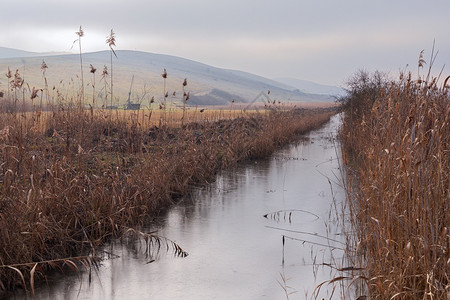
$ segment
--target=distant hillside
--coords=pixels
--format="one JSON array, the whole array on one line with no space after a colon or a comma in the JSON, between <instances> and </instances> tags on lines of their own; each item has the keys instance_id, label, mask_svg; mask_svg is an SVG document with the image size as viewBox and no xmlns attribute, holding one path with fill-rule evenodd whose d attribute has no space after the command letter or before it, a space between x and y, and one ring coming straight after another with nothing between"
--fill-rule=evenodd
<instances>
[{"instance_id":1,"label":"distant hillside","mask_svg":"<svg viewBox=\"0 0 450 300\"><path fill-rule=\"evenodd\" d=\"M9 58L13 58L34 57L51 56L56 55L67 54L69 53L60 53L56 52L46 53L42 53L32 52L21 50L10 48L4 47L0 47L0 59Z\"/></svg>"},{"instance_id":2,"label":"distant hillside","mask_svg":"<svg viewBox=\"0 0 450 300\"><path fill-rule=\"evenodd\" d=\"M279 82L252 74L240 71L223 69L178 57L144 52L124 50L117 50L117 58L113 56L113 70L115 103L124 104L128 97L132 76L134 75L131 100L147 105L152 96L158 102L163 102L163 80L161 74L165 68L168 74L166 85L169 96L167 101L179 104L182 100L182 83L185 77L188 82L186 89L191 95L190 104L198 104L221 105L230 103L233 99L237 102L253 102L261 92L270 92L270 99L285 102L333 102L333 98L327 95L323 95L306 93ZM80 90L80 75L79 54L71 54L34 57L30 54L19 58L6 58L0 59L0 74L6 74L8 66L14 72L17 68L24 77L30 87L42 88L44 84L43 73L41 69L43 59L48 67L44 72L52 92L57 90L64 96L69 97ZM96 96L105 97L104 87L109 84L109 78L105 81L100 78L105 65L110 73L110 51L104 51L83 54L83 66L86 98L92 99L92 86L94 77L89 68L90 63L97 69L95 77ZM0 75L0 88L4 89L6 85L6 77Z\"/></svg>"},{"instance_id":3,"label":"distant hillside","mask_svg":"<svg viewBox=\"0 0 450 300\"><path fill-rule=\"evenodd\" d=\"M11 58L30 57L38 55L36 54L38 53L31 52L15 49L3 47L0 47L0 59L7 58Z\"/></svg>"},{"instance_id":4,"label":"distant hillside","mask_svg":"<svg viewBox=\"0 0 450 300\"><path fill-rule=\"evenodd\" d=\"M211 91L203 95L199 93L190 97L190 103L194 105L209 105L213 103L217 105L225 105L230 103L230 99L234 100L237 102L242 103L249 102L245 99L240 97L218 89L213 88Z\"/></svg>"},{"instance_id":5,"label":"distant hillside","mask_svg":"<svg viewBox=\"0 0 450 300\"><path fill-rule=\"evenodd\" d=\"M294 78L275 78L274 80L278 81L278 82L286 84L286 85L294 87L300 91L306 93L320 94L336 96L341 96L345 94L345 92L342 88L334 86L320 84L306 80L302 80Z\"/></svg>"}]
</instances>

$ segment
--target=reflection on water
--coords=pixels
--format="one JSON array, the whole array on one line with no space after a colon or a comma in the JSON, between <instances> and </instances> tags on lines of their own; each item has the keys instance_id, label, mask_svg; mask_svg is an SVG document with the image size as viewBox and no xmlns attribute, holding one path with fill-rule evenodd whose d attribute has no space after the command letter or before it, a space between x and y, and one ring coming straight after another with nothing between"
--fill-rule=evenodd
<instances>
[{"instance_id":1,"label":"reflection on water","mask_svg":"<svg viewBox=\"0 0 450 300\"><path fill-rule=\"evenodd\" d=\"M315 287L320 283L334 277L331 268L319 264L340 260L343 255L340 235L341 227L336 224L332 207L342 202L345 193L334 182L341 180L333 138L340 120L335 116L328 125L310 134L298 143L278 152L269 159L248 163L238 169L221 173L210 186L194 191L191 196L181 201L162 218L157 228L159 235L165 236L181 245L190 255L185 258L174 257L171 253L160 253L154 262L148 263L149 259L136 247L113 245L113 252L121 257L103 261L102 266L89 284L88 273L53 279L49 287L38 288L37 299L287 299L282 286L289 286L286 292L295 292L289 299L303 299L310 298ZM329 299L332 286L324 285L318 298ZM331 189L329 178L333 185Z\"/></svg>"}]
</instances>

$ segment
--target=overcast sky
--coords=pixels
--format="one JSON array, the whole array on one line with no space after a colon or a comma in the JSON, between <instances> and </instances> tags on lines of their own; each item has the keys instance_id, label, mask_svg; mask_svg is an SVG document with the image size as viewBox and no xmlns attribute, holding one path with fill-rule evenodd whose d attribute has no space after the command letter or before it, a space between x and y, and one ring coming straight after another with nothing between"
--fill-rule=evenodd
<instances>
[{"instance_id":1,"label":"overcast sky","mask_svg":"<svg viewBox=\"0 0 450 300\"><path fill-rule=\"evenodd\" d=\"M341 85L358 69L390 71L394 75L408 64L411 71L417 73L417 62L420 50L425 49L425 58L428 62L434 38L439 52L435 68L440 70L444 64L450 65L450 0L427 1L409 0L208 0L35 0L0 0L0 46L38 52L61 51L77 51L70 48L76 37L75 33L81 25L85 33L82 42L83 52L107 50L105 40L112 27L116 33L117 49L138 50L179 56L219 67L242 70L269 78L290 77L315 81L321 83ZM449 75L450 67L446 67L444 73Z\"/></svg>"}]
</instances>

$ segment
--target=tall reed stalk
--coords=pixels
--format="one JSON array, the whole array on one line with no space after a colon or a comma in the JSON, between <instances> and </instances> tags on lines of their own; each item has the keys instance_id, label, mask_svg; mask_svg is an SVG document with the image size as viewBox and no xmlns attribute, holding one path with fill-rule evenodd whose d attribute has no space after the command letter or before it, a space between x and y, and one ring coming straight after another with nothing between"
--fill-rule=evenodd
<instances>
[{"instance_id":1,"label":"tall reed stalk","mask_svg":"<svg viewBox=\"0 0 450 300\"><path fill-rule=\"evenodd\" d=\"M165 68L164 71L161 75L163 79L163 104L164 114L164 118L163 122L166 123L167 121L166 111L167 109L167 105L166 101L168 96L168 92L166 92L166 86L167 72Z\"/></svg>"},{"instance_id":2,"label":"tall reed stalk","mask_svg":"<svg viewBox=\"0 0 450 300\"><path fill-rule=\"evenodd\" d=\"M84 80L83 67L82 52L81 39L84 35L84 30L83 32L81 25L79 28L79 31L75 32L78 37L77 42L78 40L79 50L80 64L80 68L81 88L81 93L79 103L79 108L81 111L83 104L84 106Z\"/></svg>"},{"instance_id":3,"label":"tall reed stalk","mask_svg":"<svg viewBox=\"0 0 450 300\"><path fill-rule=\"evenodd\" d=\"M117 59L117 56L115 52L113 47L117 46L116 45L116 40L114 31L111 28L110 34L107 38L106 40L106 44L107 44L110 50L110 82L111 110L112 110L114 98L113 91L114 91L113 86L113 54Z\"/></svg>"},{"instance_id":4,"label":"tall reed stalk","mask_svg":"<svg viewBox=\"0 0 450 300\"><path fill-rule=\"evenodd\" d=\"M48 68L48 66L45 61L44 59L41 64L41 70L44 81L44 91L45 93L42 93L41 95L39 108L42 110L42 102L43 94L45 94L47 105L49 101L49 96L48 83L46 75L46 72Z\"/></svg>"},{"instance_id":5,"label":"tall reed stalk","mask_svg":"<svg viewBox=\"0 0 450 300\"><path fill-rule=\"evenodd\" d=\"M183 87L183 112L182 121L182 125L184 125L186 113L186 104L189 99L190 96L188 92L187 94L185 89L187 85L187 79L185 78L182 85Z\"/></svg>"}]
</instances>

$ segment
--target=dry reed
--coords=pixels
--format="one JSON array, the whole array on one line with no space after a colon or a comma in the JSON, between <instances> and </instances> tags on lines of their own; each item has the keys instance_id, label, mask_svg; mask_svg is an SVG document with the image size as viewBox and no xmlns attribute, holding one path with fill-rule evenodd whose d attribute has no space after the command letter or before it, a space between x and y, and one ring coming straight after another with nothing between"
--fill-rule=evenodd
<instances>
[{"instance_id":1,"label":"dry reed","mask_svg":"<svg viewBox=\"0 0 450 300\"><path fill-rule=\"evenodd\" d=\"M449 299L450 295L450 193L450 101L447 87L439 87L435 78L413 80L411 74L401 74L399 81L390 81L382 73L368 74L360 71L351 82L349 94L344 100L345 116L341 133L344 162L347 166L347 189L350 201L350 214L355 235L348 238L354 242L351 246L350 259L355 267L364 267L358 277L364 281L366 295L372 299ZM419 65L423 63L422 53Z\"/></svg>"},{"instance_id":2,"label":"dry reed","mask_svg":"<svg viewBox=\"0 0 450 300\"><path fill-rule=\"evenodd\" d=\"M90 266L95 262L97 248L113 238L122 236L124 227L137 228L151 222L152 218L165 209L176 199L188 193L190 186L205 183L213 179L219 169L236 165L239 161L265 156L297 135L326 122L334 112L325 110L292 110L250 114L231 120L204 120L159 128L144 122L148 119L143 112L123 114L112 120L107 110L85 111L70 102L66 105L61 104L41 116L40 111L19 114L2 111L0 121L0 289L9 290L19 287L33 289L35 280L42 280L49 269L83 265ZM158 235L141 233L134 230L126 230L154 242ZM172 244L176 253L184 257L185 253L177 244Z\"/></svg>"}]
</instances>

